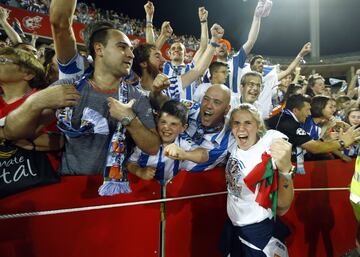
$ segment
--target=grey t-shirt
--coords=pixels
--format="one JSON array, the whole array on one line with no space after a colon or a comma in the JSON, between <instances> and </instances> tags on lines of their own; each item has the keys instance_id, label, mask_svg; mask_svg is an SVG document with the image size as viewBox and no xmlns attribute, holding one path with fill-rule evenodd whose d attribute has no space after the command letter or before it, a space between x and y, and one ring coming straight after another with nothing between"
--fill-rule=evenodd
<instances>
[{"instance_id":1,"label":"grey t-shirt","mask_svg":"<svg viewBox=\"0 0 360 257\"><path fill-rule=\"evenodd\" d=\"M81 120L85 108L87 107L96 112L106 119L109 129L109 134L105 135L96 133L75 138L71 138L67 137L65 143L65 150L63 154L59 171L63 175L96 175L102 172L109 145L112 135L116 129L117 121L110 117L109 110L107 103L107 98L112 97L119 100L118 92L105 92L95 89L86 81L81 91L81 97L78 105L73 108L72 121L72 126L77 129L80 127ZM155 124L150 103L148 97L133 86L127 85L128 91L128 100L135 99L136 103L134 104L133 109L140 121L148 128L155 128ZM56 82L52 85L63 84L74 84L75 79L64 79Z\"/></svg>"}]
</instances>

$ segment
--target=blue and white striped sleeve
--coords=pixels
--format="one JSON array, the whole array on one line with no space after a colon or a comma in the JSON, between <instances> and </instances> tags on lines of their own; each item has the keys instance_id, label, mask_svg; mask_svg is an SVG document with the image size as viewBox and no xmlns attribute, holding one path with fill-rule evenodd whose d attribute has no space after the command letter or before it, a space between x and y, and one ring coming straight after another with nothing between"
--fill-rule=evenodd
<instances>
[{"instance_id":1,"label":"blue and white striped sleeve","mask_svg":"<svg viewBox=\"0 0 360 257\"><path fill-rule=\"evenodd\" d=\"M190 151L194 149L195 147L195 145L192 140L189 136L185 134L181 134L180 136L179 134L179 147L186 151Z\"/></svg>"},{"instance_id":2,"label":"blue and white striped sleeve","mask_svg":"<svg viewBox=\"0 0 360 257\"><path fill-rule=\"evenodd\" d=\"M140 156L142 152L139 147L135 147L133 152L130 156L128 160L129 161L133 163L138 163Z\"/></svg>"},{"instance_id":3,"label":"blue and white striped sleeve","mask_svg":"<svg viewBox=\"0 0 360 257\"><path fill-rule=\"evenodd\" d=\"M59 74L59 79L67 79L78 78L83 75L88 64L86 59L78 53L67 63L65 64L61 64L58 60Z\"/></svg>"},{"instance_id":4,"label":"blue and white striped sleeve","mask_svg":"<svg viewBox=\"0 0 360 257\"><path fill-rule=\"evenodd\" d=\"M241 49L233 56L233 60L234 66L235 66L242 69L243 68L244 68L245 63L247 56L247 55L244 49L243 48L242 46Z\"/></svg>"}]
</instances>

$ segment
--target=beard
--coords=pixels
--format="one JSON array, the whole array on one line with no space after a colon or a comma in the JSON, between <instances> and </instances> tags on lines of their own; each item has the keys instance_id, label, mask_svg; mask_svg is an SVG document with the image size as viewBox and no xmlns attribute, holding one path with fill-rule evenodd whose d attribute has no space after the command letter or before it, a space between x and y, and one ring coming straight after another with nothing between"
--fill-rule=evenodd
<instances>
[{"instance_id":1,"label":"beard","mask_svg":"<svg viewBox=\"0 0 360 257\"><path fill-rule=\"evenodd\" d=\"M148 62L147 69L147 71L154 80L159 73L160 73L159 69L158 69L152 64Z\"/></svg>"},{"instance_id":2,"label":"beard","mask_svg":"<svg viewBox=\"0 0 360 257\"><path fill-rule=\"evenodd\" d=\"M226 59L228 56L228 52L225 50L221 50L216 53L216 54L218 57Z\"/></svg>"},{"instance_id":3,"label":"beard","mask_svg":"<svg viewBox=\"0 0 360 257\"><path fill-rule=\"evenodd\" d=\"M181 62L181 64L184 60L184 56L177 56L173 58L170 60L176 62Z\"/></svg>"}]
</instances>

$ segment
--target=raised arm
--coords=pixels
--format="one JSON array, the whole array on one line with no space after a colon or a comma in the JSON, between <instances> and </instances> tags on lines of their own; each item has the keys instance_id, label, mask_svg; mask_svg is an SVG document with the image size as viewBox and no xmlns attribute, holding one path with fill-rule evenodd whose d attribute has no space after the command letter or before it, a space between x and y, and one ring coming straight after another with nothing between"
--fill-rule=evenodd
<instances>
[{"instance_id":1,"label":"raised arm","mask_svg":"<svg viewBox=\"0 0 360 257\"><path fill-rule=\"evenodd\" d=\"M153 3L150 1L149 1L144 5L144 9L146 14L146 23L145 28L146 42L151 44L155 44L155 36L153 28L153 23L154 7Z\"/></svg>"},{"instance_id":2,"label":"raised arm","mask_svg":"<svg viewBox=\"0 0 360 257\"><path fill-rule=\"evenodd\" d=\"M153 25L153 21L154 11L155 9L153 4L150 0L144 5L144 9L146 14L146 29L145 27L146 41L147 43L154 44L156 45L158 49L161 49L164 44L171 36L173 32L173 30L171 26L169 21L165 21L162 23L161 30L159 37L156 40Z\"/></svg>"},{"instance_id":3,"label":"raised arm","mask_svg":"<svg viewBox=\"0 0 360 257\"><path fill-rule=\"evenodd\" d=\"M198 13L201 26L201 33L200 42L200 46L195 55L193 58L194 61L197 62L202 54L203 54L207 47L209 37L208 32L208 21L207 23L208 17L208 11L203 7L199 7Z\"/></svg>"},{"instance_id":4,"label":"raised arm","mask_svg":"<svg viewBox=\"0 0 360 257\"><path fill-rule=\"evenodd\" d=\"M76 5L76 0L52 0L50 7L50 20L55 49L57 57L60 63L64 64L71 60L75 56L77 51L76 46L76 41L72 26L73 22L73 16L75 11Z\"/></svg>"},{"instance_id":5,"label":"raised arm","mask_svg":"<svg viewBox=\"0 0 360 257\"><path fill-rule=\"evenodd\" d=\"M292 178L288 174L292 168L291 159L291 152L292 148L291 144L286 141L282 139L275 139L270 147L271 155L275 163L279 173L278 186L278 201L277 214L281 215L285 214L290 207L294 196L294 192Z\"/></svg>"},{"instance_id":6,"label":"raised arm","mask_svg":"<svg viewBox=\"0 0 360 257\"><path fill-rule=\"evenodd\" d=\"M164 74L158 74L154 80L153 82L152 89L149 96L151 105L154 110L159 110L166 101L170 100L170 98L161 91L169 87L170 83L170 81L168 77Z\"/></svg>"},{"instance_id":7,"label":"raised arm","mask_svg":"<svg viewBox=\"0 0 360 257\"><path fill-rule=\"evenodd\" d=\"M243 48L246 54L250 53L257 39L259 33L261 22L261 18L269 15L272 5L272 1L268 0L259 0L258 4L255 10L253 19L250 30L248 35L248 39L247 40L243 46Z\"/></svg>"},{"instance_id":8,"label":"raised arm","mask_svg":"<svg viewBox=\"0 0 360 257\"><path fill-rule=\"evenodd\" d=\"M162 24L161 28L161 32L159 36L156 40L155 44L159 50L160 49L161 49L165 42L170 38L173 33L173 30L171 26L169 21L164 21Z\"/></svg>"},{"instance_id":9,"label":"raised arm","mask_svg":"<svg viewBox=\"0 0 360 257\"><path fill-rule=\"evenodd\" d=\"M298 66L296 66L294 73L295 74L294 78L292 82L294 84L298 84L298 82L301 77L301 68L298 64Z\"/></svg>"},{"instance_id":10,"label":"raised arm","mask_svg":"<svg viewBox=\"0 0 360 257\"><path fill-rule=\"evenodd\" d=\"M36 43L39 37L36 33L33 33L31 36L31 44L35 49L36 47Z\"/></svg>"},{"instance_id":11,"label":"raised arm","mask_svg":"<svg viewBox=\"0 0 360 257\"><path fill-rule=\"evenodd\" d=\"M215 48L220 45L218 44L219 40L223 37L224 33L224 29L219 25L218 24L214 24L211 29L211 35L212 37L205 51L201 56L193 69L182 75L181 76L183 88L189 85L194 81L204 74L205 71L209 66L212 60L213 56L215 52Z\"/></svg>"},{"instance_id":12,"label":"raised arm","mask_svg":"<svg viewBox=\"0 0 360 257\"><path fill-rule=\"evenodd\" d=\"M280 80L285 77L293 71L303 59L305 56L311 52L311 44L312 43L308 42L302 48L298 54L287 68L287 69L278 73L278 80Z\"/></svg>"},{"instance_id":13,"label":"raised arm","mask_svg":"<svg viewBox=\"0 0 360 257\"><path fill-rule=\"evenodd\" d=\"M0 6L0 24L4 30L6 34L9 38L13 44L22 43L23 41L16 31L14 29L8 22L7 20L9 16L9 10L6 9Z\"/></svg>"}]
</instances>

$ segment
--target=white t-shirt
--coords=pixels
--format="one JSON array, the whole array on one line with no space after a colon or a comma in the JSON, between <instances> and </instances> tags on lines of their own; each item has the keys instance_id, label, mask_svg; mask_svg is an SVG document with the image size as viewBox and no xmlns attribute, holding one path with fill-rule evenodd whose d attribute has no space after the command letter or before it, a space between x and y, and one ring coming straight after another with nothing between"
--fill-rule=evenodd
<instances>
[{"instance_id":1,"label":"white t-shirt","mask_svg":"<svg viewBox=\"0 0 360 257\"><path fill-rule=\"evenodd\" d=\"M261 162L261 156L265 151L270 154L269 150L273 139L280 138L287 138L285 135L278 131L273 130L269 130L257 143L245 151L237 147L231 148L231 153L226 168L226 175L228 195L227 200L227 212L230 219L235 226L243 226L260 222L267 218L272 218L273 216L270 208L266 209L259 205L256 201L256 199L260 184L257 185L255 193L254 193L248 188L244 182L244 178L250 173L257 164Z\"/></svg>"}]
</instances>

